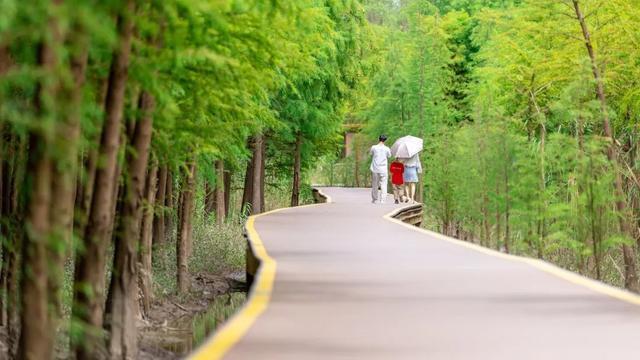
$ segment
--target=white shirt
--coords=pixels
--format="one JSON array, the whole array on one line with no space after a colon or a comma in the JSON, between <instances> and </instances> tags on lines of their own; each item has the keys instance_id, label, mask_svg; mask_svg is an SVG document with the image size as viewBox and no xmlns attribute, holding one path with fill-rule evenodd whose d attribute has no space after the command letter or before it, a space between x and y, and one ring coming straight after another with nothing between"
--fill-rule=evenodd
<instances>
[{"instance_id":1,"label":"white shirt","mask_svg":"<svg viewBox=\"0 0 640 360\"><path fill-rule=\"evenodd\" d=\"M391 153L390 149L386 146L381 143L371 147L369 154L372 156L372 160L370 170L375 173L384 174L388 174L388 163L387 158L391 157Z\"/></svg>"}]
</instances>

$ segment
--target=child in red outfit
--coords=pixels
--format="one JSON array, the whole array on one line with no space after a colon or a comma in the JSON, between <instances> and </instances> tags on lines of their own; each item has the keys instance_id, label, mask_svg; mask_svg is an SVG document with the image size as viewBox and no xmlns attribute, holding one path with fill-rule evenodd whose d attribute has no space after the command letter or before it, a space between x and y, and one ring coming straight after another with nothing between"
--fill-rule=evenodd
<instances>
[{"instance_id":1,"label":"child in red outfit","mask_svg":"<svg viewBox=\"0 0 640 360\"><path fill-rule=\"evenodd\" d=\"M392 185L395 202L397 204L402 200L404 189L403 172L404 174L404 164L396 158L394 162L391 163L390 167L390 171L392 175Z\"/></svg>"}]
</instances>

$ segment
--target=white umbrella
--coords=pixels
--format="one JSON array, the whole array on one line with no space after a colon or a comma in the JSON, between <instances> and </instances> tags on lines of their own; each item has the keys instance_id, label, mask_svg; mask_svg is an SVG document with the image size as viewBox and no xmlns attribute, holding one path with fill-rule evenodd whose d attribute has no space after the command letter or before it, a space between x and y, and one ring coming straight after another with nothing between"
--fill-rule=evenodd
<instances>
[{"instance_id":1,"label":"white umbrella","mask_svg":"<svg viewBox=\"0 0 640 360\"><path fill-rule=\"evenodd\" d=\"M397 140L392 146L391 151L393 156L399 158L410 158L416 154L423 150L423 140L419 138L412 136L406 136Z\"/></svg>"}]
</instances>

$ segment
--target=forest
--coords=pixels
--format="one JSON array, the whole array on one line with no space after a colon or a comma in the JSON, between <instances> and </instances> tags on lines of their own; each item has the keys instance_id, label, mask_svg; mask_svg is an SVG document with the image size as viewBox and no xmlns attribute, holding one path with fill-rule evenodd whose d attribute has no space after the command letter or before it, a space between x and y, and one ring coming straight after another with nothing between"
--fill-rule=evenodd
<instances>
[{"instance_id":1,"label":"forest","mask_svg":"<svg viewBox=\"0 0 640 360\"><path fill-rule=\"evenodd\" d=\"M343 106L365 70L358 57L367 27L362 5L356 1L300 1L232 0L218 1L62 0L10 1L0 3L0 99L2 231L1 314L4 347L1 358L44 359L73 357L77 359L130 359L138 357L138 324L167 293L177 301L188 297L197 272L224 267L226 261L242 271L244 252L242 225L246 216L270 208L310 202L310 188L304 174L315 158L339 148Z\"/></svg>"},{"instance_id":2,"label":"forest","mask_svg":"<svg viewBox=\"0 0 640 360\"><path fill-rule=\"evenodd\" d=\"M156 308L174 303L177 309L199 299L208 276L243 270L245 243L241 232L247 216L272 209L310 203L312 184L368 187L370 175L367 151L381 133L392 139L409 134L425 139L420 196L425 206L424 226L450 236L508 253L540 258L576 272L636 292L640 291L638 260L640 237L640 0L111 0L7 0L0 2L0 255L0 359L104 359L165 358L149 351L143 324L154 319ZM354 136L345 149L345 134Z\"/></svg>"},{"instance_id":3,"label":"forest","mask_svg":"<svg viewBox=\"0 0 640 360\"><path fill-rule=\"evenodd\" d=\"M365 187L369 177L365 151L377 134L386 132L392 139L408 134L425 138L423 192L427 227L450 236L505 252L542 259L579 273L636 292L640 289L638 279L638 247L640 243L640 170L638 141L640 113L640 53L639 40L640 2L632 0L482 0L456 1L367 1L367 17L374 39L369 57L375 72L363 80L345 121L364 125L353 141L356 152L335 167L334 183Z\"/></svg>"}]
</instances>

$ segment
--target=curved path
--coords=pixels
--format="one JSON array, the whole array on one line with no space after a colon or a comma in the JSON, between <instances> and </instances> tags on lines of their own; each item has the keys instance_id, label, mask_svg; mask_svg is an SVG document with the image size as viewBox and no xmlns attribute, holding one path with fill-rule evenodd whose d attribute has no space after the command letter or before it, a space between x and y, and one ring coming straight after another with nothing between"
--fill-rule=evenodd
<instances>
[{"instance_id":1,"label":"curved path","mask_svg":"<svg viewBox=\"0 0 640 360\"><path fill-rule=\"evenodd\" d=\"M329 204L284 210L255 219L255 229L277 266L273 290L267 309L243 314L232 322L244 322L248 331L238 339L222 344L226 359L419 359L440 360L475 359L499 360L548 359L630 359L640 357L640 298L574 275L542 262L505 255L403 225L382 217L398 206L370 204L368 189L323 189L334 201ZM247 316L257 316L256 322L247 321Z\"/></svg>"}]
</instances>

